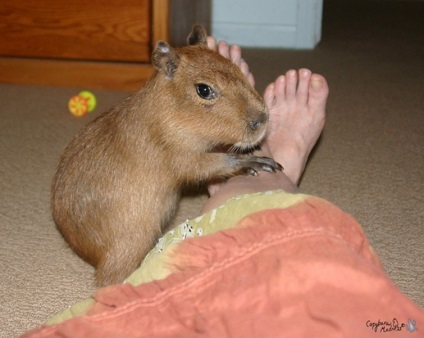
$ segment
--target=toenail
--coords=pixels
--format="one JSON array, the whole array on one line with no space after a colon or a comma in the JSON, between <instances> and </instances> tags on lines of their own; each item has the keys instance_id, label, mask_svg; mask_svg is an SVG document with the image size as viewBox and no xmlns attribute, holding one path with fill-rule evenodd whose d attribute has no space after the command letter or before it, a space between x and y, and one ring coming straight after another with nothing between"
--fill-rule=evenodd
<instances>
[{"instance_id":1,"label":"toenail","mask_svg":"<svg viewBox=\"0 0 424 338\"><path fill-rule=\"evenodd\" d=\"M286 75L290 77L295 77L296 73L296 71L294 70L289 70Z\"/></svg>"},{"instance_id":2,"label":"toenail","mask_svg":"<svg viewBox=\"0 0 424 338\"><path fill-rule=\"evenodd\" d=\"M303 69L301 73L302 77L306 78L310 75L310 71L306 69Z\"/></svg>"},{"instance_id":3,"label":"toenail","mask_svg":"<svg viewBox=\"0 0 424 338\"><path fill-rule=\"evenodd\" d=\"M323 85L323 83L320 79L314 78L312 79L311 80L311 84L312 88L317 89L321 89Z\"/></svg>"}]
</instances>

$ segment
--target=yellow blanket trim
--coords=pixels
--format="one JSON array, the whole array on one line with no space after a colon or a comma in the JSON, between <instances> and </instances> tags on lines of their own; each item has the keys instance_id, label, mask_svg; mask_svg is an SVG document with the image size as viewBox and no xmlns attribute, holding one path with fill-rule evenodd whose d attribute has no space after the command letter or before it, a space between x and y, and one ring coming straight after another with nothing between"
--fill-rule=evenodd
<instances>
[{"instance_id":1,"label":"yellow blanket trim","mask_svg":"<svg viewBox=\"0 0 424 338\"><path fill-rule=\"evenodd\" d=\"M218 231L235 227L240 220L248 215L265 209L286 208L304 200L307 195L299 194L292 194L281 190L242 195L229 199L225 204L198 217L192 220L188 220L167 233L161 238L153 250L146 256L141 265L126 281L134 285L162 279L166 278L171 272L168 268L166 263L172 253L173 248L187 238L212 234Z\"/></svg>"}]
</instances>

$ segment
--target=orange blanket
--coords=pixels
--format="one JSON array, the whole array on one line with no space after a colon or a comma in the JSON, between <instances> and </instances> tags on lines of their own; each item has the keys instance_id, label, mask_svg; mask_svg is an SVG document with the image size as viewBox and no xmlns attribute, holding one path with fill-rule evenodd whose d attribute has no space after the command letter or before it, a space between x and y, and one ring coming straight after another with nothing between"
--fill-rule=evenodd
<instances>
[{"instance_id":1,"label":"orange blanket","mask_svg":"<svg viewBox=\"0 0 424 338\"><path fill-rule=\"evenodd\" d=\"M424 337L424 312L401 293L385 274L378 259L370 247L359 224L350 216L326 201L313 197L309 197L289 207L263 210L243 218L236 227L206 236L187 239L177 247L169 264L172 273L165 279L135 286L124 284L101 289L94 295L95 301L86 315L68 320L59 324L40 328L27 333L24 337L207 337L373 337L380 334L384 337Z\"/></svg>"}]
</instances>

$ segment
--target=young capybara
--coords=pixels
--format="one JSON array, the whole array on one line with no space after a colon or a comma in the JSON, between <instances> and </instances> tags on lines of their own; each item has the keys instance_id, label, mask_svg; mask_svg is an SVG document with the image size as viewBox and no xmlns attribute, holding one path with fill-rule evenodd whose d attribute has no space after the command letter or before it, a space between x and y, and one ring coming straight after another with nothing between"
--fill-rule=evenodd
<instances>
[{"instance_id":1,"label":"young capybara","mask_svg":"<svg viewBox=\"0 0 424 338\"><path fill-rule=\"evenodd\" d=\"M272 159L233 152L221 152L217 150L230 147L246 150L258 145L265 135L268 118L268 112L263 100L236 65L216 52L209 50L206 44L206 32L202 26L195 25L188 38L188 46L173 49L167 42L159 41L152 55L152 62L157 71L144 87L112 110L100 116L81 130L66 148L60 160L52 186L52 210L54 219L60 232L75 252L96 268L96 285L102 286L121 282L135 270L160 236L172 217L177 206L181 189L184 185L242 173L255 174L259 171L273 172L283 168Z\"/></svg>"}]
</instances>

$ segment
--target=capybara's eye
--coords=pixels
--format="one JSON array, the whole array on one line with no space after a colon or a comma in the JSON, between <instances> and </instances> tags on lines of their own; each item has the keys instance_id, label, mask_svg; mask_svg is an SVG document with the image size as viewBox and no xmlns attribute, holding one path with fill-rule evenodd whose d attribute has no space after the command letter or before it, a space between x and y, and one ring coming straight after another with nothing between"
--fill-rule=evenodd
<instances>
[{"instance_id":1,"label":"capybara's eye","mask_svg":"<svg viewBox=\"0 0 424 338\"><path fill-rule=\"evenodd\" d=\"M195 85L197 93L200 97L204 99L209 100L213 99L216 95L214 91L212 90L210 86L200 83L202 84L197 84Z\"/></svg>"}]
</instances>

